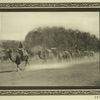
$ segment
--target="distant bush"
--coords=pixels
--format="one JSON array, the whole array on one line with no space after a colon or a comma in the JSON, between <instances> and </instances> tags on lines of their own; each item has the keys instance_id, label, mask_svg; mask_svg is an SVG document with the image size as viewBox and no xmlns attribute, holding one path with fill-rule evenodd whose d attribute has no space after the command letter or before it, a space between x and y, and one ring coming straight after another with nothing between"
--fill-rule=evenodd
<instances>
[{"instance_id":1,"label":"distant bush","mask_svg":"<svg viewBox=\"0 0 100 100\"><path fill-rule=\"evenodd\" d=\"M4 40L1 45L2 48L5 49L10 49L8 48L17 49L18 47L20 42L19 41L11 40Z\"/></svg>"},{"instance_id":2,"label":"distant bush","mask_svg":"<svg viewBox=\"0 0 100 100\"><path fill-rule=\"evenodd\" d=\"M77 30L70 29L66 29L62 27L43 27L45 28L38 27L40 28L36 28L38 29L34 31L35 30L30 31L27 35L24 42L26 48L30 49L37 46L40 46L44 48L51 48L55 47L61 50L77 50L75 49L82 50L89 50L98 51L100 47L99 43L100 43L99 39L94 35L90 35L90 33L88 32L84 32Z\"/></svg>"}]
</instances>

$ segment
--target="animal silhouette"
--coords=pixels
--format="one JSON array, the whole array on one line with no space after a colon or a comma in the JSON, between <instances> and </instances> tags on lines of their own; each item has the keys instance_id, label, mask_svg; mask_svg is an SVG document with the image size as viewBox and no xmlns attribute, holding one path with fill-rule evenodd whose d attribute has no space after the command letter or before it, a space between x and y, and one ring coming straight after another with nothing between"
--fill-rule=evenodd
<instances>
[{"instance_id":1,"label":"animal silhouette","mask_svg":"<svg viewBox=\"0 0 100 100\"><path fill-rule=\"evenodd\" d=\"M29 57L28 54L23 54L23 51L19 50L14 51L10 49L8 49L7 52L9 59L17 65L17 71L22 70L19 65L24 61L25 61L25 67L28 63L28 61Z\"/></svg>"}]
</instances>

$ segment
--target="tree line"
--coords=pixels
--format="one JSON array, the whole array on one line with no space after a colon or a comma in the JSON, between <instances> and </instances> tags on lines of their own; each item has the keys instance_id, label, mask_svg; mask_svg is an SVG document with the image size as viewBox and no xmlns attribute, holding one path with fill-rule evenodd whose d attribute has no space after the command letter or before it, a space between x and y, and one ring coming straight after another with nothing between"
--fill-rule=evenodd
<instances>
[{"instance_id":1,"label":"tree line","mask_svg":"<svg viewBox=\"0 0 100 100\"><path fill-rule=\"evenodd\" d=\"M24 46L24 48L30 51L31 49L35 48L37 50L42 48L46 48L48 49L52 48L56 48L60 50L74 50L72 51L79 50L90 51L94 51L96 52L100 50L100 42L99 38L98 38L94 35L93 35L88 32L83 32L79 30L67 29L66 29L63 27L40 27L34 30L31 30L26 36L24 41L7 40L0 41L0 48L7 49L9 48L16 49L18 48L20 42L22 42Z\"/></svg>"},{"instance_id":2,"label":"tree line","mask_svg":"<svg viewBox=\"0 0 100 100\"><path fill-rule=\"evenodd\" d=\"M100 50L100 41L96 36L89 33L90 32L84 32L79 30L67 29L63 28L65 27L41 27L37 28L34 32L34 30L31 30L26 36L25 41L24 39L24 44L26 49L30 49L38 47L46 48L50 49L48 48L58 48L60 50L73 50L73 51L77 50L81 50L94 51L96 52Z\"/></svg>"}]
</instances>

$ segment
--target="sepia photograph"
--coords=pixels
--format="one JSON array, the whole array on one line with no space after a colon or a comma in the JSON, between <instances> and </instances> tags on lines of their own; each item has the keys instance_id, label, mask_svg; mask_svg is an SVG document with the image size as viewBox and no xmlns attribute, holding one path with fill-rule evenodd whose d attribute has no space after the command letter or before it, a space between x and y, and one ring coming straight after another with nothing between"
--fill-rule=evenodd
<instances>
[{"instance_id":1,"label":"sepia photograph","mask_svg":"<svg viewBox=\"0 0 100 100\"><path fill-rule=\"evenodd\" d=\"M100 86L100 77L99 54L100 50L99 29L99 12L91 12L87 11L81 12L77 11L73 12L54 12L50 11L52 12L0 12L0 86L55 86L68 86L66 87L75 86L92 86L97 87L95 86Z\"/></svg>"}]
</instances>

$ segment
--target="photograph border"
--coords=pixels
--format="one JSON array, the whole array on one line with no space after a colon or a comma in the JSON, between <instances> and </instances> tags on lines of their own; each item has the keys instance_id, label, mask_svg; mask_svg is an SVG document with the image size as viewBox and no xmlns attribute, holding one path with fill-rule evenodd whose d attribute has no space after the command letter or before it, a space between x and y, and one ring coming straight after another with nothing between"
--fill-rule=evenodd
<instances>
[{"instance_id":1,"label":"photograph border","mask_svg":"<svg viewBox=\"0 0 100 100\"><path fill-rule=\"evenodd\" d=\"M64 3L59 3L61 2L57 3L26 3L22 2L24 3L0 3L0 12L21 12L19 11L24 12L29 11L29 12L33 11L34 12L39 12L44 11L42 12L47 11L45 12L54 11L56 12L63 11L61 12L65 11L63 12L70 11L95 11L99 12L99 18L100 16L100 3L98 2L80 2ZM22 86L18 87L11 87L7 86L9 87L0 87L0 94L1 96L10 95L100 95L100 88L99 86L94 88L95 87L84 87L86 88L80 87L73 87L75 88L71 87L20 87Z\"/></svg>"}]
</instances>

